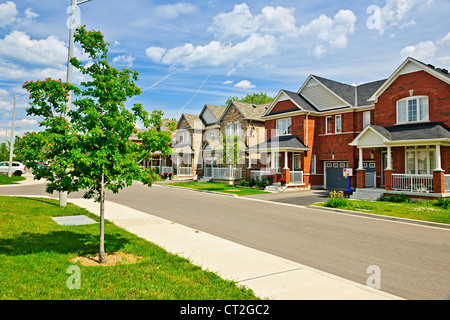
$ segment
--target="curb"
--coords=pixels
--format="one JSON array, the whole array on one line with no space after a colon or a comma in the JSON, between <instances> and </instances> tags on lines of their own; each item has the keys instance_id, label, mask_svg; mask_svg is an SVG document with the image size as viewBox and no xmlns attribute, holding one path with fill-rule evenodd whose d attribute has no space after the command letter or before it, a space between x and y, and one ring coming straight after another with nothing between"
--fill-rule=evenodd
<instances>
[{"instance_id":1,"label":"curb","mask_svg":"<svg viewBox=\"0 0 450 320\"><path fill-rule=\"evenodd\" d=\"M170 188L174 188L187 190L192 191L200 192L213 194L226 196L238 198L240 197L234 194L231 194L218 192L206 190L189 188L185 187L175 186L163 184L158 184L158 186Z\"/></svg>"},{"instance_id":2,"label":"curb","mask_svg":"<svg viewBox=\"0 0 450 320\"><path fill-rule=\"evenodd\" d=\"M347 214L367 217L384 220L388 220L407 223L411 224L415 224L435 227L447 229L450 229L450 224L448 224L426 221L413 219L397 217L382 215L363 212L332 208L324 207L313 205L309 205L308 208L312 208L321 210Z\"/></svg>"}]
</instances>

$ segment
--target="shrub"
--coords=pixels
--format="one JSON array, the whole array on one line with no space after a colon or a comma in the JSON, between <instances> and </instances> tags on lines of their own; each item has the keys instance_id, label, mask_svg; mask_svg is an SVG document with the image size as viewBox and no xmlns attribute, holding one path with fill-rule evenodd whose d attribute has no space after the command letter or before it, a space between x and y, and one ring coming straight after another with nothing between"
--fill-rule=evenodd
<instances>
[{"instance_id":1,"label":"shrub","mask_svg":"<svg viewBox=\"0 0 450 320\"><path fill-rule=\"evenodd\" d=\"M325 204L326 207L330 207L334 208L350 206L351 203L349 199L344 198L344 196L342 192L338 192L334 191L330 193L330 197L328 199Z\"/></svg>"},{"instance_id":2,"label":"shrub","mask_svg":"<svg viewBox=\"0 0 450 320\"><path fill-rule=\"evenodd\" d=\"M450 208L450 199L443 199L441 198L436 201L435 206L441 207L445 209L446 209Z\"/></svg>"},{"instance_id":3,"label":"shrub","mask_svg":"<svg viewBox=\"0 0 450 320\"><path fill-rule=\"evenodd\" d=\"M394 194L391 196L384 196L380 197L379 201L385 201L399 203L403 203L403 202L407 203L411 202L410 198L409 198L405 195L402 193L400 194Z\"/></svg>"}]
</instances>

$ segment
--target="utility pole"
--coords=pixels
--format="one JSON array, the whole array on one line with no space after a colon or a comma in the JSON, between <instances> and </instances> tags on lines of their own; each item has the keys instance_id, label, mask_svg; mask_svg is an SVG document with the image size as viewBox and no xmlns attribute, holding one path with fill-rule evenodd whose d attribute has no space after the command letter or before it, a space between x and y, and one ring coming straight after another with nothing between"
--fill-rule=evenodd
<instances>
[{"instance_id":1,"label":"utility pole","mask_svg":"<svg viewBox=\"0 0 450 320\"><path fill-rule=\"evenodd\" d=\"M28 93L25 93L18 96L15 93L14 95L13 114L12 121L11 136L10 145L9 164L8 173L8 177L11 177L12 175L12 160L13 156L14 140L14 130L15 116L16 104L17 98Z\"/></svg>"},{"instance_id":2,"label":"utility pole","mask_svg":"<svg viewBox=\"0 0 450 320\"><path fill-rule=\"evenodd\" d=\"M68 60L67 69L67 76L66 83L72 83L72 65L70 60L73 56L74 44L74 38L75 20L76 10L76 6L92 0L85 0L78 2L75 0L71 0L71 13L70 17L69 36ZM59 206L66 206L67 202L67 191L59 191ZM71 91L68 95L68 100L66 104L67 109L65 114L65 118L68 119L68 113L71 108Z\"/></svg>"}]
</instances>

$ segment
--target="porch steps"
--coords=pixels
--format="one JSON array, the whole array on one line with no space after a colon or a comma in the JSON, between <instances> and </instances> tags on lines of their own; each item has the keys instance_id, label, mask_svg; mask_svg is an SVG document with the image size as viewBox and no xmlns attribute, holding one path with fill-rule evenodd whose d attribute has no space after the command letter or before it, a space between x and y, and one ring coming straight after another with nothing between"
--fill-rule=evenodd
<instances>
[{"instance_id":1,"label":"porch steps","mask_svg":"<svg viewBox=\"0 0 450 320\"><path fill-rule=\"evenodd\" d=\"M199 182L208 182L212 181L212 178L210 177L203 177L197 180Z\"/></svg>"},{"instance_id":2,"label":"porch steps","mask_svg":"<svg viewBox=\"0 0 450 320\"><path fill-rule=\"evenodd\" d=\"M384 190L383 189L369 188L357 188L355 192L350 196L350 199L357 200L361 200L376 201L384 194Z\"/></svg>"}]
</instances>

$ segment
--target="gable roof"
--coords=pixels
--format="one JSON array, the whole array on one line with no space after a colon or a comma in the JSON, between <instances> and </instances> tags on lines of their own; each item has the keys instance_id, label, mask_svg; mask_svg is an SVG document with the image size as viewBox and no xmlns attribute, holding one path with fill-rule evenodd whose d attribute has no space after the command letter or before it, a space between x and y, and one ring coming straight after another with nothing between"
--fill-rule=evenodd
<instances>
[{"instance_id":1,"label":"gable roof","mask_svg":"<svg viewBox=\"0 0 450 320\"><path fill-rule=\"evenodd\" d=\"M408 57L374 93L370 96L371 97L367 100L372 102L377 101L378 98L401 74L420 71L424 71L445 82L450 84L450 75L448 74L448 70L444 69L438 68L430 64L427 64L413 58Z\"/></svg>"},{"instance_id":2,"label":"gable roof","mask_svg":"<svg viewBox=\"0 0 450 320\"><path fill-rule=\"evenodd\" d=\"M209 104L205 104L200 113L199 116L205 126L209 126L215 123L211 123L208 125L204 119L203 116L206 110L209 110L215 118L217 121L215 122L217 123L221 117L224 112L225 112L226 108L222 106L218 106Z\"/></svg>"},{"instance_id":3,"label":"gable roof","mask_svg":"<svg viewBox=\"0 0 450 320\"><path fill-rule=\"evenodd\" d=\"M180 118L177 124L177 129L182 129L180 128L179 127L181 122L183 118L188 122L188 127L183 127L183 129L192 129L196 128L196 124L200 123L201 125L201 129L204 129L204 125L203 123L198 115L188 114L183 113Z\"/></svg>"},{"instance_id":4,"label":"gable roof","mask_svg":"<svg viewBox=\"0 0 450 320\"><path fill-rule=\"evenodd\" d=\"M309 147L305 146L301 139L296 135L288 135L286 136L276 136L271 138L267 141L261 143L257 145L249 147L247 150L252 151L258 150L259 152L275 150L282 151L292 150L303 151L308 151L312 150Z\"/></svg>"},{"instance_id":5,"label":"gable roof","mask_svg":"<svg viewBox=\"0 0 450 320\"><path fill-rule=\"evenodd\" d=\"M265 120L262 117L270 103L269 103L258 105L237 101L231 101L228 105L226 109L223 113L219 121L221 123L223 119L233 104L236 108L241 114L245 120L254 120L263 122Z\"/></svg>"}]
</instances>

